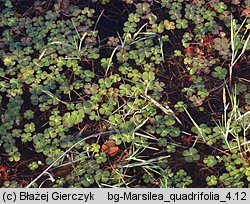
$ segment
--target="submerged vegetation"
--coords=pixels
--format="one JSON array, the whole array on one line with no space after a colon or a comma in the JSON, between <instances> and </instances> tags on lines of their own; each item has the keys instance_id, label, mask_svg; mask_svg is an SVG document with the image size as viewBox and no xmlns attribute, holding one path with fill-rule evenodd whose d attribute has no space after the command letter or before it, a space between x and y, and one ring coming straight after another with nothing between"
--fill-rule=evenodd
<instances>
[{"instance_id":1,"label":"submerged vegetation","mask_svg":"<svg viewBox=\"0 0 250 204\"><path fill-rule=\"evenodd\" d=\"M0 183L2 187L174 187L248 187L250 180L250 60L249 56L250 46L250 0L244 0L96 0L83 1L71 0L29 1L15 0L0 0L0 161Z\"/></svg>"}]
</instances>

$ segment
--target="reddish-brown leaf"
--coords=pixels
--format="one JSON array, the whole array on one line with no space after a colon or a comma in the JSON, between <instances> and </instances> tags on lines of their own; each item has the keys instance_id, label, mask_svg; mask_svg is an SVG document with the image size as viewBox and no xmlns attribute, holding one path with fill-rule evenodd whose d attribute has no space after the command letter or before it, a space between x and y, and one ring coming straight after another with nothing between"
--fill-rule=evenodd
<instances>
[{"instance_id":1,"label":"reddish-brown leaf","mask_svg":"<svg viewBox=\"0 0 250 204\"><path fill-rule=\"evenodd\" d=\"M101 148L104 153L109 155L111 156L115 156L120 150L118 146L116 146L115 141L111 140L112 141L108 141L103 144Z\"/></svg>"},{"instance_id":2,"label":"reddish-brown leaf","mask_svg":"<svg viewBox=\"0 0 250 204\"><path fill-rule=\"evenodd\" d=\"M246 18L250 18L250 6L247 6L249 7L245 7L247 8L243 10L241 16L245 16Z\"/></svg>"},{"instance_id":3,"label":"reddish-brown leaf","mask_svg":"<svg viewBox=\"0 0 250 204\"><path fill-rule=\"evenodd\" d=\"M203 45L206 46L210 44L214 44L214 41L212 36L208 36L208 35L204 37L203 41Z\"/></svg>"}]
</instances>

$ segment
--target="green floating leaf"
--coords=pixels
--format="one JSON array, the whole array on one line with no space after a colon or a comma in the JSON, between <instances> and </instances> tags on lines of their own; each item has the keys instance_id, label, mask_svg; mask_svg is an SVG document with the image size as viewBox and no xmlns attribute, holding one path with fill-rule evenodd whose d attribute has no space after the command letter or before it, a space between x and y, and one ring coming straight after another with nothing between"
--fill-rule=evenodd
<instances>
[{"instance_id":1,"label":"green floating leaf","mask_svg":"<svg viewBox=\"0 0 250 204\"><path fill-rule=\"evenodd\" d=\"M198 154L198 150L195 148L189 148L188 150L184 150L183 153L183 154L185 161L190 162L196 161L200 159L200 155Z\"/></svg>"}]
</instances>

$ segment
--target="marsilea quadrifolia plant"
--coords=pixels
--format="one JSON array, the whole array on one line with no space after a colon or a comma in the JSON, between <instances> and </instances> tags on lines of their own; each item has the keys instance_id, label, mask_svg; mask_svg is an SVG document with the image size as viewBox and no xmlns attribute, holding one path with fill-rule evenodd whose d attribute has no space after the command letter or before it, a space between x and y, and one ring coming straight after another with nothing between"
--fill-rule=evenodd
<instances>
[{"instance_id":1,"label":"marsilea quadrifolia plant","mask_svg":"<svg viewBox=\"0 0 250 204\"><path fill-rule=\"evenodd\" d=\"M0 128L1 166L0 170L1 185L8 187L40 186L63 187L103 187L107 186L120 187L247 187L250 180L249 153L250 92L249 88L249 57L249 1L240 1L152 0L123 0L115 1L93 0L85 3L72 0L23 2L19 1L1 0L0 29L0 99L1 103L0 110L1 119ZM100 133L99 137L86 137L95 133Z\"/></svg>"}]
</instances>

